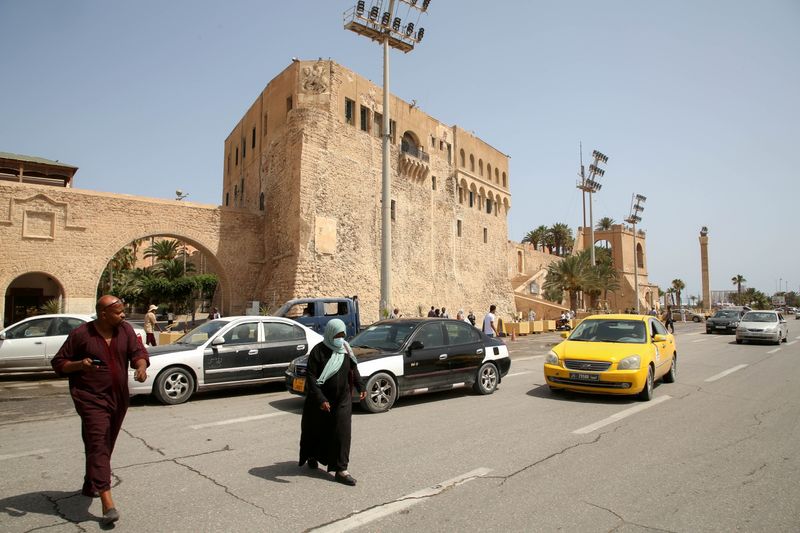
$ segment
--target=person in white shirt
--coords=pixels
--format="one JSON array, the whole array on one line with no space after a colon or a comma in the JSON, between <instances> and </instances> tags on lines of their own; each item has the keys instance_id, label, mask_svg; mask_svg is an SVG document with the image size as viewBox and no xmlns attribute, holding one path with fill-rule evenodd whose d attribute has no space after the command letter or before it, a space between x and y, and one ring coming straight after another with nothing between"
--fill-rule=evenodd
<instances>
[{"instance_id":1,"label":"person in white shirt","mask_svg":"<svg viewBox=\"0 0 800 533\"><path fill-rule=\"evenodd\" d=\"M499 334L495 325L495 317L496 305L492 304L490 307L489 312L485 315L483 323L483 333L490 337L499 336Z\"/></svg>"}]
</instances>

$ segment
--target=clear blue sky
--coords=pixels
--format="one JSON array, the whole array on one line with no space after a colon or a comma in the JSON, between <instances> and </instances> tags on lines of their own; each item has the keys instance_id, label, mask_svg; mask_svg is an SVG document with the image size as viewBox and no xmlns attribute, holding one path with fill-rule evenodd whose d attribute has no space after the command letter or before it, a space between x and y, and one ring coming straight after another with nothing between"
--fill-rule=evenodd
<instances>
[{"instance_id":1,"label":"clear blue sky","mask_svg":"<svg viewBox=\"0 0 800 533\"><path fill-rule=\"evenodd\" d=\"M711 288L732 289L731 276L742 273L750 285L767 293L800 287L800 250L796 236L800 173L800 4L797 0L527 1L434 0L420 24L427 30L423 41L411 54L391 53L391 91L445 123L460 125L509 155L513 207L509 219L509 238L518 241L535 226L563 221L575 229L581 222L581 196L576 187L579 141L587 154L596 148L609 155L603 190L595 197L595 220L607 215L620 222L628 215L632 192L648 196L641 226L647 233L649 279L665 288L676 277L686 282L685 295L701 293L698 234L702 225L710 227ZM382 59L379 46L342 28L342 15L356 0L228 1L187 0L119 2L95 0L0 0L0 65L4 74L0 98L0 150L54 159L79 166L77 188L171 198L179 187L195 202L220 204L224 139L266 84L296 58L331 58L380 84Z\"/></svg>"}]
</instances>

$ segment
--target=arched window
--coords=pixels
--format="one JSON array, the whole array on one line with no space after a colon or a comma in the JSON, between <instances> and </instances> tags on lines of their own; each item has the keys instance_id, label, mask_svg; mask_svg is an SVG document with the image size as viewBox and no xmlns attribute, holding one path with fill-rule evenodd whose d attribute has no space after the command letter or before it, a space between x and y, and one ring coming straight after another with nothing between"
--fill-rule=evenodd
<instances>
[{"instance_id":1,"label":"arched window","mask_svg":"<svg viewBox=\"0 0 800 533\"><path fill-rule=\"evenodd\" d=\"M505 172L503 172L502 175L502 185L503 187L507 187L507 176Z\"/></svg>"},{"instance_id":2,"label":"arched window","mask_svg":"<svg viewBox=\"0 0 800 533\"><path fill-rule=\"evenodd\" d=\"M495 182L499 184L499 171L496 167L495 170Z\"/></svg>"},{"instance_id":3,"label":"arched window","mask_svg":"<svg viewBox=\"0 0 800 533\"><path fill-rule=\"evenodd\" d=\"M470 154L470 171L473 172L475 171L475 162L474 155Z\"/></svg>"},{"instance_id":4,"label":"arched window","mask_svg":"<svg viewBox=\"0 0 800 533\"><path fill-rule=\"evenodd\" d=\"M465 156L465 152L462 148L460 151L460 165L463 169L464 168L466 167Z\"/></svg>"},{"instance_id":5,"label":"arched window","mask_svg":"<svg viewBox=\"0 0 800 533\"><path fill-rule=\"evenodd\" d=\"M260 211L264 211L265 209L265 196L263 192L261 192L259 198L259 209Z\"/></svg>"},{"instance_id":6,"label":"arched window","mask_svg":"<svg viewBox=\"0 0 800 533\"><path fill-rule=\"evenodd\" d=\"M643 249L640 243L637 243L636 248L636 259L638 268L644 268L644 258Z\"/></svg>"},{"instance_id":7,"label":"arched window","mask_svg":"<svg viewBox=\"0 0 800 533\"><path fill-rule=\"evenodd\" d=\"M484 167L482 159L479 159L479 175L483 177L483 173Z\"/></svg>"},{"instance_id":8,"label":"arched window","mask_svg":"<svg viewBox=\"0 0 800 533\"><path fill-rule=\"evenodd\" d=\"M492 178L492 169L491 164L487 163L487 175L490 181Z\"/></svg>"},{"instance_id":9,"label":"arched window","mask_svg":"<svg viewBox=\"0 0 800 533\"><path fill-rule=\"evenodd\" d=\"M523 273L523 256L522 251L517 250L517 269L519 273Z\"/></svg>"}]
</instances>

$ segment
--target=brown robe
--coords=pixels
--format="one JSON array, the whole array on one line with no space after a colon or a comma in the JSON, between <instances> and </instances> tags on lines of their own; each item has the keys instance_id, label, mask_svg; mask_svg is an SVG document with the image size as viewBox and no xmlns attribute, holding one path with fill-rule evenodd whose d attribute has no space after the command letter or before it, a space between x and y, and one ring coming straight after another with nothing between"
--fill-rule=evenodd
<instances>
[{"instance_id":1,"label":"brown robe","mask_svg":"<svg viewBox=\"0 0 800 533\"><path fill-rule=\"evenodd\" d=\"M58 376L68 376L70 393L82 423L82 436L85 448L86 461L84 482L82 492L85 496L94 496L111 488L111 471L110 458L129 404L128 367L135 368L137 360L144 359L149 364L149 358L146 350L128 322L122 322L114 331L109 345L96 329L92 321L73 330L53 359L51 364ZM100 360L104 363L94 370L83 370L66 374L62 370L67 362L81 360L87 357Z\"/></svg>"}]
</instances>

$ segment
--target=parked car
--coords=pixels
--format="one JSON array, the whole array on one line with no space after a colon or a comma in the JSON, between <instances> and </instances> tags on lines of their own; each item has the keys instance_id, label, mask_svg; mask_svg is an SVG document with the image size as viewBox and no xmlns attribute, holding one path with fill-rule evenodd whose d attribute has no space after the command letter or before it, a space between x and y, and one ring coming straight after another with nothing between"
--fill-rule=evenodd
<instances>
[{"instance_id":1,"label":"parked car","mask_svg":"<svg viewBox=\"0 0 800 533\"><path fill-rule=\"evenodd\" d=\"M197 391L214 387L232 387L249 384L283 380L283 375L290 362L300 354L307 355L311 348L321 341L323 337L310 329L288 318L265 316L232 316L208 321L190 331L172 344L149 348L150 364L146 381L141 383L135 381L133 369L129 371L129 389L131 395L152 394L163 404L179 404L185 402Z\"/></svg>"},{"instance_id":2,"label":"parked car","mask_svg":"<svg viewBox=\"0 0 800 533\"><path fill-rule=\"evenodd\" d=\"M365 410L375 413L389 410L398 398L409 395L446 390L462 386L471 386L479 394L492 394L509 369L511 364L507 347L501 340L488 337L471 325L459 320L443 319L390 319L373 324L349 342L358 361L358 370L366 384L367 397L361 404ZM287 389L294 394L304 395L307 357L301 357L292 362L285 374Z\"/></svg>"},{"instance_id":3,"label":"parked car","mask_svg":"<svg viewBox=\"0 0 800 533\"><path fill-rule=\"evenodd\" d=\"M47 314L26 318L0 331L0 371L13 372L26 371L45 371L52 370L51 360L64 343L68 335L72 330L85 323L94 320L97 315L77 314ZM144 330L135 326L134 330L142 343L145 337Z\"/></svg>"},{"instance_id":4,"label":"parked car","mask_svg":"<svg viewBox=\"0 0 800 533\"><path fill-rule=\"evenodd\" d=\"M690 310L686 309L672 309L672 315L673 321L683 321L684 319L687 321L692 321L697 323L701 322L705 319L704 315L696 313Z\"/></svg>"},{"instance_id":5,"label":"parked car","mask_svg":"<svg viewBox=\"0 0 800 533\"><path fill-rule=\"evenodd\" d=\"M750 311L744 314L736 330L736 343L740 344L745 341L768 341L778 345L782 341L787 343L788 337L788 326L783 315L773 310L758 310L756 311Z\"/></svg>"},{"instance_id":6,"label":"parked car","mask_svg":"<svg viewBox=\"0 0 800 533\"><path fill-rule=\"evenodd\" d=\"M547 384L554 393L563 389L580 392L610 394L637 395L640 400L648 401L653 397L654 382L660 378L667 383L675 382L677 369L677 354L674 336L668 333L663 323L653 316L620 314L616 315L598 315L587 317L569 335L561 333L566 338L546 355L544 366L544 373Z\"/></svg>"},{"instance_id":7,"label":"parked car","mask_svg":"<svg viewBox=\"0 0 800 533\"><path fill-rule=\"evenodd\" d=\"M737 327L741 318L745 312L743 311L731 309L718 310L718 311L706 320L706 333L709 334L713 332L726 333L724 332L735 333Z\"/></svg>"},{"instance_id":8,"label":"parked car","mask_svg":"<svg viewBox=\"0 0 800 533\"><path fill-rule=\"evenodd\" d=\"M274 316L290 318L306 326L320 334L324 333L325 326L331 319L339 319L344 322L346 329L346 337L351 338L361 331L359 303L357 296L351 298L343 297L293 299L283 304L268 314Z\"/></svg>"}]
</instances>

